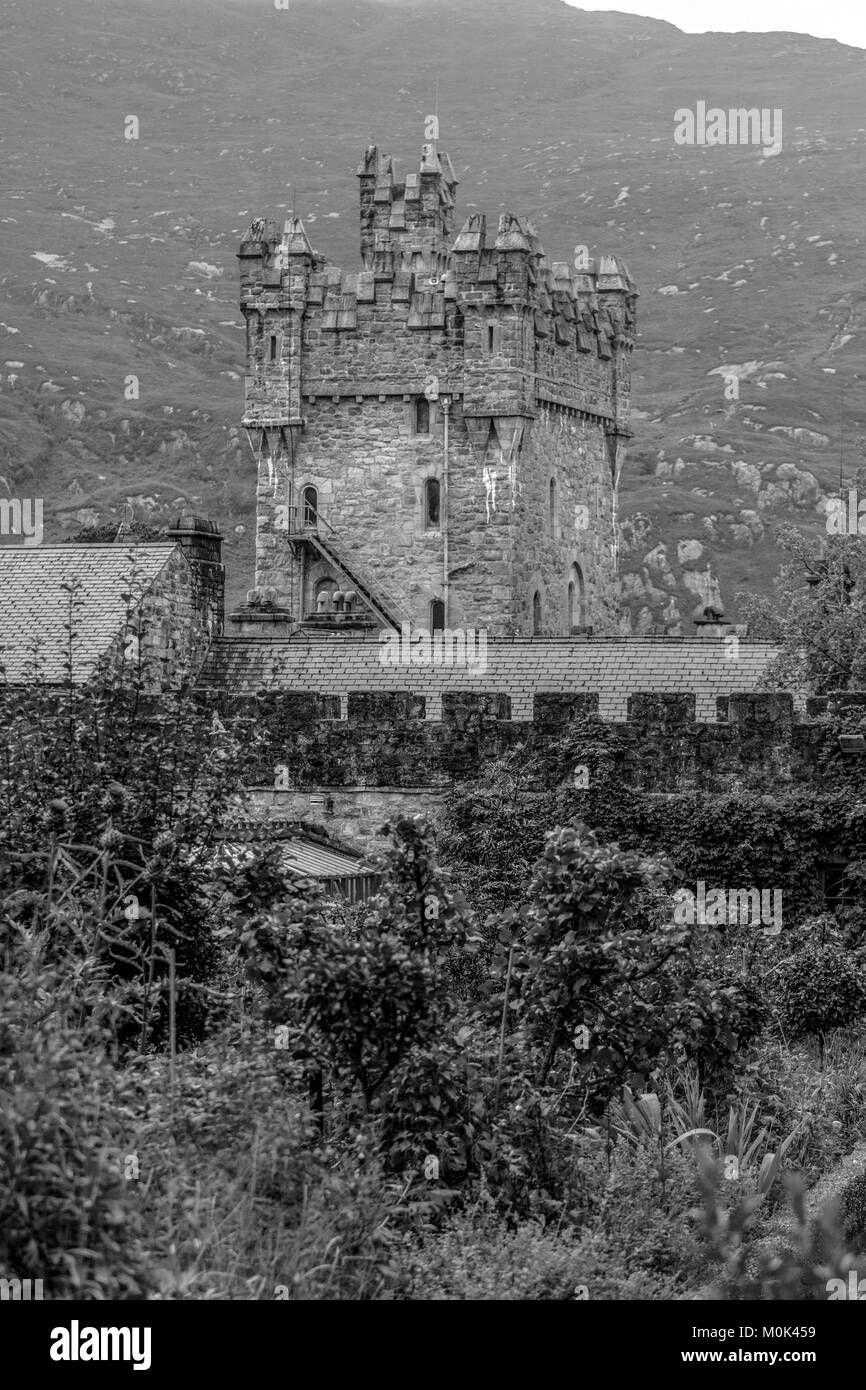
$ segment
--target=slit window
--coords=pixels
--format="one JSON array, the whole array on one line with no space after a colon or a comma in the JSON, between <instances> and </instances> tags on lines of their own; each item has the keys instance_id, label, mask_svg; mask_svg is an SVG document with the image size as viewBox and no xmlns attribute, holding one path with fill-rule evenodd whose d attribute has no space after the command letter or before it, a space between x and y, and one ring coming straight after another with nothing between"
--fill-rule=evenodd
<instances>
[{"instance_id":1,"label":"slit window","mask_svg":"<svg viewBox=\"0 0 866 1390\"><path fill-rule=\"evenodd\" d=\"M430 430L430 405L428 400L423 396L417 398L415 408L415 430L416 434L428 434Z\"/></svg>"},{"instance_id":2,"label":"slit window","mask_svg":"<svg viewBox=\"0 0 866 1390\"><path fill-rule=\"evenodd\" d=\"M277 354L277 337L273 333L270 337L270 361L275 363Z\"/></svg>"},{"instance_id":3,"label":"slit window","mask_svg":"<svg viewBox=\"0 0 866 1390\"><path fill-rule=\"evenodd\" d=\"M445 606L443 600L433 600L430 606L430 628L432 633L444 631L445 627Z\"/></svg>"},{"instance_id":4,"label":"slit window","mask_svg":"<svg viewBox=\"0 0 866 1390\"><path fill-rule=\"evenodd\" d=\"M436 479L427 479L425 483L424 505L425 509L425 529L431 529L440 528L440 482Z\"/></svg>"}]
</instances>

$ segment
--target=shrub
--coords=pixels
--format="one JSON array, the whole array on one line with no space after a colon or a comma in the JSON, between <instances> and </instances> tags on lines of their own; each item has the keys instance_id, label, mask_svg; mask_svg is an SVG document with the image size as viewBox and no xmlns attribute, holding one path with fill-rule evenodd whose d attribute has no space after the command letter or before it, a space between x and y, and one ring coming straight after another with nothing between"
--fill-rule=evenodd
<instances>
[{"instance_id":1,"label":"shrub","mask_svg":"<svg viewBox=\"0 0 866 1390\"><path fill-rule=\"evenodd\" d=\"M408 1289L405 1296L413 1300L454 1301L573 1301L581 1281L583 1262L575 1242L547 1230L541 1222L527 1221L510 1230L498 1221L475 1217L462 1217L434 1234L427 1234L403 1254L402 1263L407 1272Z\"/></svg>"},{"instance_id":2,"label":"shrub","mask_svg":"<svg viewBox=\"0 0 866 1390\"><path fill-rule=\"evenodd\" d=\"M862 974L846 950L836 942L821 945L811 944L798 951L779 966L776 979L778 1015L782 1028L789 1037L798 1038L813 1034L821 1034L859 1018L866 1010L866 988Z\"/></svg>"}]
</instances>

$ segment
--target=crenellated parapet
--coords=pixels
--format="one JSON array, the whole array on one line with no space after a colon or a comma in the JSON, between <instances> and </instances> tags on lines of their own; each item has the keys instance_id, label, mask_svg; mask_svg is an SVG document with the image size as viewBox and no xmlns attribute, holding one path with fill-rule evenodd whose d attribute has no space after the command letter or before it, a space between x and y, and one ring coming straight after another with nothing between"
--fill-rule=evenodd
<instances>
[{"instance_id":1,"label":"crenellated parapet","mask_svg":"<svg viewBox=\"0 0 866 1390\"><path fill-rule=\"evenodd\" d=\"M433 697L396 689L389 692L350 691L347 699L297 692L248 695L210 690L201 696L221 711L240 715L265 736L264 746L248 768L249 787L268 789L274 767L286 768L289 787L307 791L357 787L372 789L444 788L458 781L479 779L494 760L515 749L536 760L544 788L574 781L577 767L584 767L590 784L605 769L624 785L649 792L696 790L769 794L786 787L841 787L857 784L863 752L852 751L858 737L845 713L856 711L856 728L866 730L866 694L810 719L785 692L743 692L720 699L716 722L697 721L694 694L637 692L629 697L627 718L612 723L600 718L598 693L535 693L531 719L514 720L512 695L491 691L454 690L438 698L435 718L430 718Z\"/></svg>"}]
</instances>

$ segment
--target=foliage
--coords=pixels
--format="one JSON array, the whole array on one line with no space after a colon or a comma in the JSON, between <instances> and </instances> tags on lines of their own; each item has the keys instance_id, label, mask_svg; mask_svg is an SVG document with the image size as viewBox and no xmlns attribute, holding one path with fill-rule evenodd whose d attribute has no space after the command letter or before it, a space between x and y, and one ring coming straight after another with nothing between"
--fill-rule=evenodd
<instances>
[{"instance_id":1,"label":"foliage","mask_svg":"<svg viewBox=\"0 0 866 1390\"><path fill-rule=\"evenodd\" d=\"M402 1258L407 1268L408 1285L405 1297L413 1300L474 1301L572 1301L589 1295L581 1284L584 1262L573 1240L546 1229L542 1221L529 1220L512 1229L483 1215L456 1218L441 1230L427 1233L409 1247Z\"/></svg>"},{"instance_id":2,"label":"foliage","mask_svg":"<svg viewBox=\"0 0 866 1390\"><path fill-rule=\"evenodd\" d=\"M489 767L479 782L452 792L446 800L438 828L438 851L443 863L472 864L478 872L466 877L466 900L481 922L512 907L522 899L534 859L541 848L543 835L533 804L532 770L522 756L510 752Z\"/></svg>"},{"instance_id":3,"label":"foliage","mask_svg":"<svg viewBox=\"0 0 866 1390\"><path fill-rule=\"evenodd\" d=\"M210 883L217 836L241 788L251 735L238 724L220 722L190 691L165 692L155 701L145 695L145 672L104 671L84 686L73 683L77 601L70 591L66 683L54 688L40 679L37 659L33 683L24 687L1 686L0 773L0 934L8 921L48 935L50 958L57 962L86 940L101 961L109 961L118 979L138 985L138 1009L119 1022L125 1044L162 1040L167 1030L167 960L173 949L181 986L177 1020L180 1042L202 1035L206 1020L205 994L193 987L211 981L220 964Z\"/></svg>"},{"instance_id":4,"label":"foliage","mask_svg":"<svg viewBox=\"0 0 866 1390\"><path fill-rule=\"evenodd\" d=\"M846 1247L832 1203L823 1209L815 1221L809 1221L806 1210L804 1185L798 1175L790 1174L784 1179L794 1219L789 1235L781 1247L761 1250L757 1259L751 1258L750 1239L760 1202L756 1196L742 1198L732 1210L725 1209L716 1199L720 1168L708 1162L703 1172L703 1229L722 1260L722 1268L707 1296L718 1299L787 1301L824 1300L828 1295L828 1281L835 1278L847 1283L848 1272L854 1267L855 1255Z\"/></svg>"},{"instance_id":5,"label":"foliage","mask_svg":"<svg viewBox=\"0 0 866 1390\"><path fill-rule=\"evenodd\" d=\"M783 689L806 688L815 693L866 688L866 628L863 621L866 592L866 569L859 537L830 536L820 548L791 526L783 526L775 540L787 557L775 584L774 598L752 594L737 594L741 615L748 623L751 637L771 640L779 645L779 652L767 673L767 682ZM807 588L804 582L807 573L812 581Z\"/></svg>"},{"instance_id":6,"label":"foliage","mask_svg":"<svg viewBox=\"0 0 866 1390\"><path fill-rule=\"evenodd\" d=\"M142 543L166 540L167 528L156 528L138 519L132 519L123 526L122 536L118 537L119 527L113 523L102 525L92 525L81 527L75 535L64 538L64 543L72 544L93 543L124 543L128 545L132 540Z\"/></svg>"},{"instance_id":7,"label":"foliage","mask_svg":"<svg viewBox=\"0 0 866 1390\"><path fill-rule=\"evenodd\" d=\"M322 1070L333 1087L347 1123L357 1123L356 1108L376 1124L390 1164L399 1170L417 1165L430 1154L451 1169L466 1170L481 1102L467 1087L471 1071L458 1035L460 1023L448 959L465 946L466 932L461 907L433 862L430 829L420 820L402 819L393 826L394 846L380 856L381 890L352 925L335 923L319 890L311 883L294 884L277 906L254 917L241 938L249 975L266 992L266 1017L275 1025L277 1041L313 1075Z\"/></svg>"},{"instance_id":8,"label":"foliage","mask_svg":"<svg viewBox=\"0 0 866 1390\"><path fill-rule=\"evenodd\" d=\"M607 1096L628 1076L647 1077L663 1056L683 1060L695 1056L718 1065L758 1031L745 986L694 978L690 931L671 923L652 896L670 875L670 863L600 843L584 825L565 827L551 834L528 891L529 903L517 913L504 914L500 969L506 950L514 947L514 1019L533 1057L537 1084L545 1086L559 1053L569 1049L569 1084L595 1102Z\"/></svg>"},{"instance_id":9,"label":"foliage","mask_svg":"<svg viewBox=\"0 0 866 1390\"><path fill-rule=\"evenodd\" d=\"M781 1025L789 1037L797 1038L812 1034L822 1034L833 1028L845 1025L866 1012L866 986L862 973L842 946L829 942L823 945L811 942L779 965L776 976L777 1004Z\"/></svg>"},{"instance_id":10,"label":"foliage","mask_svg":"<svg viewBox=\"0 0 866 1390\"><path fill-rule=\"evenodd\" d=\"M75 972L47 964L47 936L14 928L6 933L0 981L0 1267L5 1277L42 1278L49 1298L141 1298L151 1283L143 1247L141 1215L124 1179L125 1156L136 1149L133 1118L139 1099L133 1079L113 1064L110 1004L105 995L105 972L84 961Z\"/></svg>"}]
</instances>

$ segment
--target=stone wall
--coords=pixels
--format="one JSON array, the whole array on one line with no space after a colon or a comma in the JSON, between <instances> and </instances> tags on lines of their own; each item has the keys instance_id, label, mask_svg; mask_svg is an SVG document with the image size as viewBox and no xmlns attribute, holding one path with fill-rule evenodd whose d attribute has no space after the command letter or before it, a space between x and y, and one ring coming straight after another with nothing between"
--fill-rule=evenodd
<instances>
[{"instance_id":1,"label":"stone wall","mask_svg":"<svg viewBox=\"0 0 866 1390\"><path fill-rule=\"evenodd\" d=\"M214 641L222 637L224 622L224 569L221 562L221 538L214 523L185 514L168 534L177 543L162 568L140 597L129 631L115 641L112 656L129 661L129 633L137 634L142 670L149 686L175 688L196 678ZM134 568L128 586L132 596L137 597Z\"/></svg>"},{"instance_id":2,"label":"stone wall","mask_svg":"<svg viewBox=\"0 0 866 1390\"><path fill-rule=\"evenodd\" d=\"M806 711L798 712L789 693L754 693L719 699L715 724L695 721L695 695L632 694L624 723L598 722L597 699L589 695L536 694L532 721L511 721L507 697L462 693L442 696L442 721L427 721L423 698L406 693L350 695L348 720L337 719L334 697L283 693L245 699L213 691L202 696L227 713L234 710L267 734L264 752L250 760L248 785L255 798L282 816L307 816L352 837L366 838L379 820L401 809L434 810L454 783L477 780L496 758L513 749L538 758L540 789L574 779L576 754L563 751L562 736L574 721L596 720L600 741L623 783L647 792L769 790L775 787L844 785L856 764L840 747L838 713L828 713L828 699L810 700ZM287 768L290 788L278 792L274 786L276 768ZM836 698L856 712L864 697L848 694ZM592 778L593 755L580 755Z\"/></svg>"},{"instance_id":3,"label":"stone wall","mask_svg":"<svg viewBox=\"0 0 866 1390\"><path fill-rule=\"evenodd\" d=\"M545 755L572 719L597 715L597 702L589 696L536 695L534 720L517 722L495 716L492 696L444 696L442 722L425 721L423 698L403 695L351 698L347 721L310 718L312 697L265 696L246 707L248 716L269 732L268 748L260 762L250 766L251 785L272 784L271 761L286 764L297 787L393 787L442 786L457 780L477 780L494 759L510 749L524 749ZM778 783L808 785L851 763L838 747L838 729L833 719L796 719L790 694L735 695L722 705L716 724L699 724L694 719L694 696L630 696L627 721L601 726L610 734L610 749L627 783L651 791L693 787L718 791L737 783L744 787L766 783L768 777ZM551 762L550 774L562 779L569 769Z\"/></svg>"}]
</instances>

